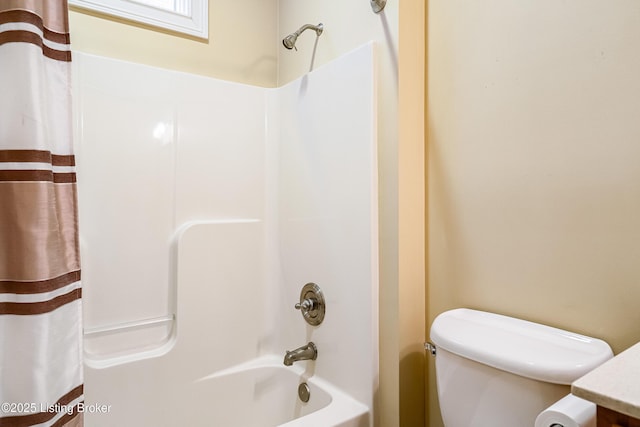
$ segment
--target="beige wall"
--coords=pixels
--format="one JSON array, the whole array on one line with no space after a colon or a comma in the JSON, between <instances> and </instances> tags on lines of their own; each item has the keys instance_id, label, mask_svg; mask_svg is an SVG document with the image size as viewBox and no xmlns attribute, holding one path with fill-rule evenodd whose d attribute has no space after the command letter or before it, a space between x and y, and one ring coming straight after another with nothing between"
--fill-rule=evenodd
<instances>
[{"instance_id":1,"label":"beige wall","mask_svg":"<svg viewBox=\"0 0 640 427\"><path fill-rule=\"evenodd\" d=\"M640 340L640 166L640 52L640 5L636 0L491 1L433 0L429 2L428 40L429 244L429 323L440 311L463 306L512 315L608 340L616 353ZM442 426L431 380L430 427Z\"/></svg>"},{"instance_id":2,"label":"beige wall","mask_svg":"<svg viewBox=\"0 0 640 427\"><path fill-rule=\"evenodd\" d=\"M277 47L275 43L277 23L277 0L209 0L209 40L205 41L140 25L100 15L93 15L79 9L72 9L70 15L72 49L80 51L155 66L265 87L276 87Z\"/></svg>"},{"instance_id":3,"label":"beige wall","mask_svg":"<svg viewBox=\"0 0 640 427\"><path fill-rule=\"evenodd\" d=\"M387 427L422 427L424 423L424 354L422 346L425 336L425 255L424 214L425 203L424 176L424 0L389 0L383 13L377 15L372 12L368 0L279 0L257 1L241 0L210 0L210 39L208 43L74 10L71 14L72 43L74 50L260 86L271 87L284 84L371 40L377 44L378 80L377 89L378 99L380 259L380 386L376 396L377 425ZM281 39L304 24L324 22L325 32L317 41L314 32L305 32L298 40L296 52L282 48Z\"/></svg>"},{"instance_id":4,"label":"beige wall","mask_svg":"<svg viewBox=\"0 0 640 427\"><path fill-rule=\"evenodd\" d=\"M400 427L425 427L425 358L424 343L426 335L425 326L426 292L425 282L426 246L425 129L425 74L426 70L425 31L426 6L424 1L402 2L400 6L399 87L399 161L399 198L399 306L400 368L399 372L400 394Z\"/></svg>"}]
</instances>

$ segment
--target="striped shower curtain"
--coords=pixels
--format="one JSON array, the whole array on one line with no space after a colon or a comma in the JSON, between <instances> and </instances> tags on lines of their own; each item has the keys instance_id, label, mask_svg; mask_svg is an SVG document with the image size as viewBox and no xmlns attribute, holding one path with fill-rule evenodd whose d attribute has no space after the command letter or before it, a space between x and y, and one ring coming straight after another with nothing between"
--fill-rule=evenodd
<instances>
[{"instance_id":1,"label":"striped shower curtain","mask_svg":"<svg viewBox=\"0 0 640 427\"><path fill-rule=\"evenodd\" d=\"M29 426L81 426L83 401L81 295L78 243L75 163L72 144L70 81L71 56L68 27L67 0L0 0L0 427Z\"/></svg>"}]
</instances>

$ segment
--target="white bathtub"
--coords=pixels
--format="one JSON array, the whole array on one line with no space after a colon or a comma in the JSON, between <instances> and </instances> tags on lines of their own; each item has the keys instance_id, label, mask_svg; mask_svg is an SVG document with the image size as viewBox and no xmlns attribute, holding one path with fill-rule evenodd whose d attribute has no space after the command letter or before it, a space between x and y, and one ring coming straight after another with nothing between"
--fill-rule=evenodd
<instances>
[{"instance_id":1,"label":"white bathtub","mask_svg":"<svg viewBox=\"0 0 640 427\"><path fill-rule=\"evenodd\" d=\"M341 316L338 304L326 324L306 335L299 334L287 342L299 344L313 338L319 346L319 357L317 362L301 361L289 367L283 366L284 344L272 344L282 352L256 357L256 349L269 331L261 328L247 312L260 313L262 309L256 305L259 299L246 299L248 288L255 295L260 295L261 269L247 269L243 257L260 247L254 243L263 231L262 222L213 223L187 229L180 239L178 263L177 314L166 321L172 325L168 341L159 347L126 349L112 355L85 353L85 402L90 405L107 405L110 411L104 413L85 413L86 427L176 427L371 427L373 418L370 411L374 386L362 373L371 372L370 360L346 357L357 353L344 351L343 335L333 333L338 324L346 324L347 315ZM153 323L114 332L109 329L95 338L125 341L123 335L153 331L159 324ZM312 395L308 403L300 402L297 393L300 382L308 382ZM238 262L229 262L229 242L234 242ZM300 315L289 305L292 324L300 325ZM126 342L135 343L133 335ZM293 301L299 294L291 292ZM161 322L160 328L170 328ZM245 301L239 308L237 301ZM277 340L285 342L284 335ZM140 340L142 346L149 341Z\"/></svg>"},{"instance_id":2,"label":"white bathtub","mask_svg":"<svg viewBox=\"0 0 640 427\"><path fill-rule=\"evenodd\" d=\"M277 356L266 356L204 377L195 382L190 398L194 408L203 408L207 414L198 411L190 412L188 418L184 420L184 425L223 427L366 427L370 425L368 408L320 378L307 375L300 366L285 367ZM310 399L306 404L298 398L298 385L305 381L310 389Z\"/></svg>"},{"instance_id":3,"label":"white bathtub","mask_svg":"<svg viewBox=\"0 0 640 427\"><path fill-rule=\"evenodd\" d=\"M101 369L86 366L85 377L89 384L101 381L106 387L85 387L85 404L109 407L107 412L85 413L85 425L89 427L135 426L140 427L171 427L178 426L201 427L371 427L371 417L369 408L333 385L309 372L304 372L304 366L313 366L305 361L290 367L283 365L281 356L268 355L192 380L185 380L190 370L189 366L177 366L172 361L159 358ZM310 400L305 404L298 398L298 385L305 381L310 389Z\"/></svg>"}]
</instances>

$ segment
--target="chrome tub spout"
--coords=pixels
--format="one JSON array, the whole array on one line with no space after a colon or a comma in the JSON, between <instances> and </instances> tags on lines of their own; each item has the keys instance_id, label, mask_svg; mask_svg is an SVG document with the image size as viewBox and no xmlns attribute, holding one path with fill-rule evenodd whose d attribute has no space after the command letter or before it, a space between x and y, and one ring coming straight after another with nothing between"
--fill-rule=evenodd
<instances>
[{"instance_id":1,"label":"chrome tub spout","mask_svg":"<svg viewBox=\"0 0 640 427\"><path fill-rule=\"evenodd\" d=\"M304 360L316 360L317 356L317 348L313 342L309 342L309 343L294 350L286 352L283 363L287 366L291 366L294 362Z\"/></svg>"}]
</instances>

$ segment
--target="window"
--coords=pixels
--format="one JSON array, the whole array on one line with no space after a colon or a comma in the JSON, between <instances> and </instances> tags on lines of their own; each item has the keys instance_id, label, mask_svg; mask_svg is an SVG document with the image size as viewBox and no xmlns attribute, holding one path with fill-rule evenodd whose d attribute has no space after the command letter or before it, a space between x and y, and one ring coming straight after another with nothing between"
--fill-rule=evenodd
<instances>
[{"instance_id":1,"label":"window","mask_svg":"<svg viewBox=\"0 0 640 427\"><path fill-rule=\"evenodd\" d=\"M208 0L69 0L70 5L111 15L194 36L208 40Z\"/></svg>"}]
</instances>

